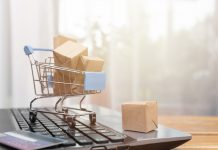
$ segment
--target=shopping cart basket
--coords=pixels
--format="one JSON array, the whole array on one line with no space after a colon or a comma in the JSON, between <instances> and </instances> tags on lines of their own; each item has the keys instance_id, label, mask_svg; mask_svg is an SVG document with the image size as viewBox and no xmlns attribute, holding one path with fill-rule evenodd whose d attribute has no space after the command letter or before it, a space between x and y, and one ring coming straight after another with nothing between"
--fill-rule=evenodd
<instances>
[{"instance_id":1,"label":"shopping cart basket","mask_svg":"<svg viewBox=\"0 0 218 150\"><path fill-rule=\"evenodd\" d=\"M82 107L82 103L86 96L86 95L100 93L105 87L105 73L101 72L87 72L79 70L69 68L65 67L57 66L54 64L53 53L51 49L32 48L31 46L24 46L24 52L28 57L30 62L33 82L34 86L34 91L36 96L32 101L31 99L30 106L29 119L33 124L37 118L37 112L57 114L62 115L64 120L68 123L69 127L74 128L75 126L75 121L76 117L83 116L89 116L90 124L95 124L96 120L96 113L92 111ZM57 100L55 104L54 109L47 111L33 108L33 103L38 100L51 97L57 97ZM79 107L68 107L64 105L66 99L75 96L81 96L79 103ZM33 55L35 51L44 52L48 54L43 61L37 61ZM77 82L77 77L80 77L82 80L81 84ZM59 74L57 79L54 75Z\"/></svg>"}]
</instances>

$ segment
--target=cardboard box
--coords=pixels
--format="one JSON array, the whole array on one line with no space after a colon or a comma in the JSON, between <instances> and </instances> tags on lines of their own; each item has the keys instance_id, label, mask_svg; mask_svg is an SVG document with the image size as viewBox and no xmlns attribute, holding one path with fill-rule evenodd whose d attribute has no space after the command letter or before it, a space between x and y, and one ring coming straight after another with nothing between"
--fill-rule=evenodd
<instances>
[{"instance_id":1,"label":"cardboard box","mask_svg":"<svg viewBox=\"0 0 218 150\"><path fill-rule=\"evenodd\" d=\"M53 53L55 65L58 66L66 67L74 69L76 69L78 62L81 56L87 56L88 54L88 49L79 43L77 43L70 41L68 41L63 44L55 49L54 49Z\"/></svg>"},{"instance_id":2,"label":"cardboard box","mask_svg":"<svg viewBox=\"0 0 218 150\"><path fill-rule=\"evenodd\" d=\"M157 114L158 116L157 105L157 101L146 101L142 102L131 102L122 104L122 126L124 130L136 131L141 132L148 132L153 130L157 128L158 126L158 119Z\"/></svg>"},{"instance_id":3,"label":"cardboard box","mask_svg":"<svg viewBox=\"0 0 218 150\"><path fill-rule=\"evenodd\" d=\"M103 68L104 62L104 60L98 57L82 56L80 59L79 63L78 61L77 69L79 70L93 72L101 72Z\"/></svg>"},{"instance_id":4,"label":"cardboard box","mask_svg":"<svg viewBox=\"0 0 218 150\"><path fill-rule=\"evenodd\" d=\"M74 89L76 89L76 86L74 86L74 78L68 75L62 71L55 71L53 79L54 79L55 83L53 85L53 90L55 91L53 91L55 95L66 95L68 94L73 95L75 94ZM59 83L56 82L61 82ZM64 83L66 84L63 84Z\"/></svg>"},{"instance_id":5,"label":"cardboard box","mask_svg":"<svg viewBox=\"0 0 218 150\"><path fill-rule=\"evenodd\" d=\"M91 72L101 72L103 68L104 62L104 60L98 57L82 56L79 61L77 67L78 70L86 71ZM83 84L84 78L84 76L80 74L78 74L75 79L75 83L79 84ZM79 93L83 92L83 89L79 87L78 87L76 91Z\"/></svg>"},{"instance_id":6,"label":"cardboard box","mask_svg":"<svg viewBox=\"0 0 218 150\"><path fill-rule=\"evenodd\" d=\"M77 40L75 39L60 35L56 36L53 38L53 45L54 49L55 49L61 45L68 41L77 42Z\"/></svg>"},{"instance_id":7,"label":"cardboard box","mask_svg":"<svg viewBox=\"0 0 218 150\"><path fill-rule=\"evenodd\" d=\"M53 52L55 66L59 66L68 68L72 69L76 69L77 66L81 56L86 55L84 56L88 55L88 49L79 43L77 43L70 41L68 41L63 44L55 49ZM57 82L65 82L74 81L75 79L75 74L71 73L69 77L69 72L65 71L55 71L54 74L54 81ZM68 94L72 94L72 88L75 88L69 85L67 86L59 83L55 83L54 86L54 94L59 95ZM64 80L63 78L64 76ZM62 92L64 93L61 93Z\"/></svg>"}]
</instances>

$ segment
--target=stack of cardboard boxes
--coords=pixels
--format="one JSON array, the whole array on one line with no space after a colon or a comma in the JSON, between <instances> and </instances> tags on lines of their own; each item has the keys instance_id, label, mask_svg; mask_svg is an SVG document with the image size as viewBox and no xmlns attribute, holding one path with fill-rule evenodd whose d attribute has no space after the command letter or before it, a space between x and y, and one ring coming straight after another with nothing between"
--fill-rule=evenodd
<instances>
[{"instance_id":1,"label":"stack of cardboard boxes","mask_svg":"<svg viewBox=\"0 0 218 150\"><path fill-rule=\"evenodd\" d=\"M68 38L64 36L56 36L58 37L54 37L54 49L53 53L55 66L58 66L76 70L92 72L101 72L103 68L104 62L104 60L100 58L88 56L88 49L76 40L74 39ZM84 92L82 86L75 86L76 84L78 85L82 85L84 81L84 76L80 73L70 73L69 71L57 70L54 73L54 82L55 80L54 89L54 94L57 95L70 95L82 93Z\"/></svg>"}]
</instances>

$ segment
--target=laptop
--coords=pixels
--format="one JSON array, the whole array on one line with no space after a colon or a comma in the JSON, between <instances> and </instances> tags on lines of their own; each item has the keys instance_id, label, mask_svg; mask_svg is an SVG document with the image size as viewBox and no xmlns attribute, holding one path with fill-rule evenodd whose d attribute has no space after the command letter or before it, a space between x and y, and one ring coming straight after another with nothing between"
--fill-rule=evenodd
<instances>
[{"instance_id":1,"label":"laptop","mask_svg":"<svg viewBox=\"0 0 218 150\"><path fill-rule=\"evenodd\" d=\"M38 113L36 120L33 124L29 119L29 108L20 108L4 109L0 109L0 133L10 131L21 130L33 132L43 135L48 136L60 138L66 140L66 142L58 146L51 148L56 149L62 149L95 150L107 150L111 149L116 150L144 150L142 149L151 150L172 149L190 140L192 135L170 128L164 126L159 124L157 129L148 133L144 133L128 131L124 131L122 128L122 124L121 113L110 109L98 106L92 105L87 105L85 107L96 112L97 116L97 120L95 124L90 124L89 118L85 117L76 117L76 124L74 129L70 128L61 115L52 114L48 113ZM52 111L52 108L36 108L39 110ZM11 149L0 144L0 150L5 149Z\"/></svg>"}]
</instances>

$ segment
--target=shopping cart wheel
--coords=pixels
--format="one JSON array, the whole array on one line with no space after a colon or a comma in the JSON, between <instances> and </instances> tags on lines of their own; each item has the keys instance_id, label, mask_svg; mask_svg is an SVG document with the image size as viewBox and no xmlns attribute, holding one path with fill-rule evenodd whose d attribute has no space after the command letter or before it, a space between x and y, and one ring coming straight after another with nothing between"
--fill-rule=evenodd
<instances>
[{"instance_id":1,"label":"shopping cart wheel","mask_svg":"<svg viewBox=\"0 0 218 150\"><path fill-rule=\"evenodd\" d=\"M91 124L94 125L96 122L96 114L94 112L93 114L89 114L89 119Z\"/></svg>"},{"instance_id":2,"label":"shopping cart wheel","mask_svg":"<svg viewBox=\"0 0 218 150\"><path fill-rule=\"evenodd\" d=\"M76 121L75 117L67 116L66 121L67 119L67 123L69 127L69 128L74 129L76 124L76 123L75 119Z\"/></svg>"},{"instance_id":3,"label":"shopping cart wheel","mask_svg":"<svg viewBox=\"0 0 218 150\"><path fill-rule=\"evenodd\" d=\"M30 123L35 123L37 115L37 112L35 111L30 111L29 114L29 120L32 122Z\"/></svg>"}]
</instances>

